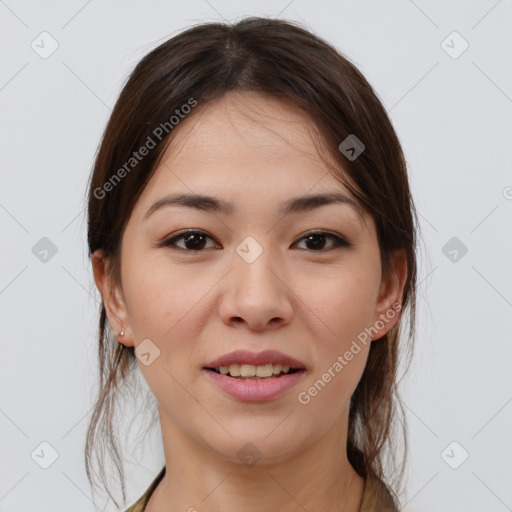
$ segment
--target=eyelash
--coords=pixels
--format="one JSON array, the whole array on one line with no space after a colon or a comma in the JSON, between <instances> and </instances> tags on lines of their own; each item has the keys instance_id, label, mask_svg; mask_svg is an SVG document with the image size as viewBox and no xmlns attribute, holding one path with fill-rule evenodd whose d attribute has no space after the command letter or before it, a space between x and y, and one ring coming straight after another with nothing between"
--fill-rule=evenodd
<instances>
[{"instance_id":1,"label":"eyelash","mask_svg":"<svg viewBox=\"0 0 512 512\"><path fill-rule=\"evenodd\" d=\"M157 244L160 247L168 247L172 249L176 249L187 252L195 253L204 252L206 249L193 250L195 249L188 249L176 246L175 242L183 238L188 235L195 234L202 235L213 240L213 238L202 231L194 230L187 230L162 241ZM338 248L348 248L353 245L338 235L327 231L312 231L305 234L299 241L301 241L313 235L323 235L334 240L334 246L327 249L315 250L311 249L308 251L319 253L326 252Z\"/></svg>"}]
</instances>

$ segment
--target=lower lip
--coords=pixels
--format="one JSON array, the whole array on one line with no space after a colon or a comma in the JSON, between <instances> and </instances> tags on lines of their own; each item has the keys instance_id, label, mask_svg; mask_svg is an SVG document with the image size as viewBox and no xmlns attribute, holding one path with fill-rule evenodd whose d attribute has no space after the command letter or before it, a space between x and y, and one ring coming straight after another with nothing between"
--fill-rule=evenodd
<instances>
[{"instance_id":1,"label":"lower lip","mask_svg":"<svg viewBox=\"0 0 512 512\"><path fill-rule=\"evenodd\" d=\"M286 374L279 377L257 380L244 380L234 378L211 371L212 370L203 369L218 387L225 392L235 398L242 401L253 402L264 401L278 398L295 385L302 377L305 371L298 371L291 374Z\"/></svg>"}]
</instances>

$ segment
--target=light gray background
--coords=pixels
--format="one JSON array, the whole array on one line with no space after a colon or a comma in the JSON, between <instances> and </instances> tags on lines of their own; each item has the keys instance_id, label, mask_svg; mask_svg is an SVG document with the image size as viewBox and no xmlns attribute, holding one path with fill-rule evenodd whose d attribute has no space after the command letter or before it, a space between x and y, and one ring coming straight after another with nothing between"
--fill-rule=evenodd
<instances>
[{"instance_id":1,"label":"light gray background","mask_svg":"<svg viewBox=\"0 0 512 512\"><path fill-rule=\"evenodd\" d=\"M411 187L421 218L420 282L416 354L408 376L401 385L409 425L410 457L404 512L501 512L512 509L512 404L510 320L512 316L512 174L511 170L512 58L512 1L332 1L278 0L253 2L220 0L166 1L85 1L47 2L0 0L0 104L2 264L0 268L0 308L3 334L0 381L0 511L72 511L114 510L103 496L92 499L83 464L84 436L96 383L97 294L86 254L85 187L100 136L124 80L139 59L158 44L192 23L257 14L303 21L352 60L373 85L390 114L403 145L410 169ZM140 449L140 459L130 458L128 499L133 501L144 491L164 463L156 429ZM30 45L45 30L59 43L56 51L44 60ZM468 50L452 59L441 43L455 30L470 44ZM49 469L42 469L30 455L41 452L41 442L48 442L59 455ZM44 263L31 250L42 237L49 237L58 252ZM442 251L453 236L469 250L455 262ZM452 54L461 48L460 41L448 39ZM461 462L464 449L470 456L458 469L451 468ZM45 458L52 452L43 444Z\"/></svg>"}]
</instances>

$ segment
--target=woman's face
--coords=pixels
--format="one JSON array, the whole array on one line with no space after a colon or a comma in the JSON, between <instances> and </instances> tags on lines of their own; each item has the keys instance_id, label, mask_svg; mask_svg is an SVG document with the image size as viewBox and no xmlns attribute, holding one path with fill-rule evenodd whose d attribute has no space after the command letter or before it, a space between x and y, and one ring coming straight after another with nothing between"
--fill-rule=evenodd
<instances>
[{"instance_id":1,"label":"woman's face","mask_svg":"<svg viewBox=\"0 0 512 512\"><path fill-rule=\"evenodd\" d=\"M400 297L398 281L383 283L374 220L352 206L353 196L332 174L318 154L311 135L312 120L292 106L255 93L231 93L182 119L163 159L134 208L122 238L121 265L122 289L117 290L117 300L108 299L109 321L115 331L125 330L123 344L136 346L141 372L158 401L163 429L234 462L252 450L265 460L276 462L303 452L317 442L340 442L346 435L349 402L364 369L372 337L378 340L397 322L399 315L391 306ZM239 349L257 355L270 349L294 360L295 373L253 381L207 370L209 363ZM279 371L276 353L256 359L236 355L225 363L236 376L238 364L260 363L259 376ZM161 202L164 198L177 194L210 196L215 202L188 201L189 206ZM291 202L297 198L336 193L348 198L347 202ZM366 330L378 323L383 328L372 336ZM200 232L190 237L177 237L185 230ZM175 238L174 243L164 247L163 242ZM307 238L314 231L327 232ZM389 320L381 322L387 311ZM251 366L241 369L250 373Z\"/></svg>"}]
</instances>

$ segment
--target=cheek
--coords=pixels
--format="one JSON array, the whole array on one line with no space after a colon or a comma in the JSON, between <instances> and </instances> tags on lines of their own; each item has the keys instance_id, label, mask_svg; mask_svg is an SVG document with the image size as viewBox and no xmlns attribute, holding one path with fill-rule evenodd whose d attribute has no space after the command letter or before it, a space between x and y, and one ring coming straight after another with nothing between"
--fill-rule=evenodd
<instances>
[{"instance_id":1,"label":"cheek","mask_svg":"<svg viewBox=\"0 0 512 512\"><path fill-rule=\"evenodd\" d=\"M218 277L186 266L180 267L167 261L163 252L149 264L141 265L140 261L148 261L148 256L145 260L133 252L126 260L123 278L123 285L131 329L133 333L136 347L144 340L149 339L159 348L159 354L154 363L148 366L139 363L139 367L150 387L159 400L166 396L165 400L172 398L178 411L187 406L187 398L177 382L184 382L197 371L197 357L198 341L211 318L208 308L208 294L218 281ZM178 380L172 379L171 374Z\"/></svg>"},{"instance_id":2,"label":"cheek","mask_svg":"<svg viewBox=\"0 0 512 512\"><path fill-rule=\"evenodd\" d=\"M305 276L299 287L302 292L300 297L302 302L307 306L304 311L312 323L311 327L317 334L316 339L324 341L325 355L332 359L333 353L344 352L363 330L370 326L374 314L378 290L377 276L372 275L371 271L360 270L356 272L345 269L334 273L331 268L329 275L323 276L315 275Z\"/></svg>"},{"instance_id":3,"label":"cheek","mask_svg":"<svg viewBox=\"0 0 512 512\"><path fill-rule=\"evenodd\" d=\"M308 319L309 329L316 341L316 361L314 373L305 386L300 391L304 393L299 401L310 412L323 415L327 421L334 422L340 413L340 408L348 407L349 401L364 371L370 346L370 339L364 329L370 326L374 312L378 290L378 276L375 271L363 265L354 265L335 272L330 269L328 276L306 274L299 289L303 290L301 301L308 306L302 310Z\"/></svg>"},{"instance_id":4,"label":"cheek","mask_svg":"<svg viewBox=\"0 0 512 512\"><path fill-rule=\"evenodd\" d=\"M159 354L150 365L146 365L139 361L139 368L146 382L160 404L165 404L168 413L179 423L179 414L175 415L176 411L191 410L200 414L199 410L194 410L195 403L180 384L187 381L191 373L196 339L201 327L198 323L201 307L201 299L208 288L208 279L196 279L188 272L180 271L163 261L156 259L149 264L141 264L143 257L134 252L126 258L122 276L127 309L136 347L144 340L149 339L158 347Z\"/></svg>"},{"instance_id":5,"label":"cheek","mask_svg":"<svg viewBox=\"0 0 512 512\"><path fill-rule=\"evenodd\" d=\"M192 275L185 269L181 269L166 261L163 254L156 258L151 258L133 253L126 258L126 263L123 269L123 287L131 326L137 342L145 338L155 339L162 343L170 338L174 338L174 334L187 321L190 315L194 316L194 309L200 308L200 301L208 288L208 279L197 279L197 274Z\"/></svg>"},{"instance_id":6,"label":"cheek","mask_svg":"<svg viewBox=\"0 0 512 512\"><path fill-rule=\"evenodd\" d=\"M370 325L375 303L376 289L371 280L362 280L349 275L338 279L329 279L318 283L314 288L310 288L305 301L308 307L304 310L310 319L310 331L316 341L316 354L314 370L307 382L298 392L297 400L309 414L322 416L327 425L336 422L342 410L348 408L350 399L358 384L364 371L370 347L370 339L363 330Z\"/></svg>"}]
</instances>

